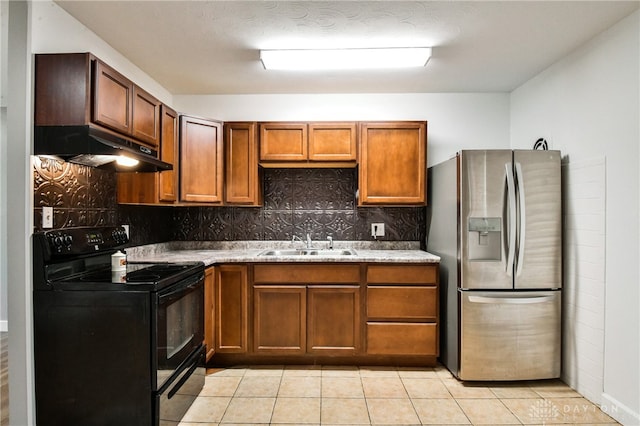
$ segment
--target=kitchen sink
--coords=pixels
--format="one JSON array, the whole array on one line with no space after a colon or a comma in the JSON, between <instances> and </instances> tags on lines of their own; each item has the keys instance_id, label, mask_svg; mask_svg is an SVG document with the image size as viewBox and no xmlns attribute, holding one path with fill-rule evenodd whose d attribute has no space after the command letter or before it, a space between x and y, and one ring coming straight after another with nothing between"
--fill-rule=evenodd
<instances>
[{"instance_id":1,"label":"kitchen sink","mask_svg":"<svg viewBox=\"0 0 640 426\"><path fill-rule=\"evenodd\" d=\"M259 253L259 256L314 256L325 257L348 256L352 256L358 254L352 249L316 249L313 248L309 249L287 249L279 250L281 249L267 250Z\"/></svg>"}]
</instances>

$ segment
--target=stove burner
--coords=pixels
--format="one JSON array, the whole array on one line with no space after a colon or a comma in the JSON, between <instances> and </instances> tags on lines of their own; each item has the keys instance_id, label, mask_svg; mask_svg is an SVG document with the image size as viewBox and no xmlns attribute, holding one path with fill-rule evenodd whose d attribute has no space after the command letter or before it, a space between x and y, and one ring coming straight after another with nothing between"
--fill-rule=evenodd
<instances>
[{"instance_id":1,"label":"stove burner","mask_svg":"<svg viewBox=\"0 0 640 426\"><path fill-rule=\"evenodd\" d=\"M137 271L127 274L127 282L155 282L161 278L160 275L147 272L147 270L140 270L142 271Z\"/></svg>"}]
</instances>

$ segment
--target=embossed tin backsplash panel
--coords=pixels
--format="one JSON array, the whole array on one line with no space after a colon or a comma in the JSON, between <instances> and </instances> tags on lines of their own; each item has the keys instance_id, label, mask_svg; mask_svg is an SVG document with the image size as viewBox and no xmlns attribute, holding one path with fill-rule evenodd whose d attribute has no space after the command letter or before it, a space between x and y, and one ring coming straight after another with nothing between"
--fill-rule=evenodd
<instances>
[{"instance_id":1,"label":"embossed tin backsplash panel","mask_svg":"<svg viewBox=\"0 0 640 426\"><path fill-rule=\"evenodd\" d=\"M295 235L304 239L308 232L313 240L324 240L330 235L336 240L370 240L370 222L384 222L386 235L381 239L391 241L423 241L425 236L425 207L379 208L356 208L357 173L355 169L264 169L264 207L174 207L117 205L115 172L34 156L34 227L40 231L42 222L42 207L49 206L54 207L54 228L130 224L132 246L175 240L185 241L289 240Z\"/></svg>"},{"instance_id":2,"label":"embossed tin backsplash panel","mask_svg":"<svg viewBox=\"0 0 640 426\"><path fill-rule=\"evenodd\" d=\"M384 222L386 233L384 240L403 241L423 241L425 237L425 207L377 208L357 208L355 197L357 185L357 174L355 169L264 169L264 206L260 208L226 207L194 207L174 210L173 219L175 226L174 240L222 241L245 240L290 240L294 235L304 239L308 232L313 240L324 240L330 235L336 240L370 240L370 222Z\"/></svg>"}]
</instances>

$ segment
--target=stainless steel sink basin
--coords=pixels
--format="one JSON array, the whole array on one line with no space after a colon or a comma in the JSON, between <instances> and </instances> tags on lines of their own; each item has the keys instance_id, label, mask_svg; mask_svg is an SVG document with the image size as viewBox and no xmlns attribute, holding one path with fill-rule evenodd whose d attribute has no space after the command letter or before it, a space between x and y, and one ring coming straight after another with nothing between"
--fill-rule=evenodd
<instances>
[{"instance_id":1,"label":"stainless steel sink basin","mask_svg":"<svg viewBox=\"0 0 640 426\"><path fill-rule=\"evenodd\" d=\"M358 254L352 249L315 249L281 249L267 250L259 253L259 256L314 256L325 257L348 256L352 256Z\"/></svg>"}]
</instances>

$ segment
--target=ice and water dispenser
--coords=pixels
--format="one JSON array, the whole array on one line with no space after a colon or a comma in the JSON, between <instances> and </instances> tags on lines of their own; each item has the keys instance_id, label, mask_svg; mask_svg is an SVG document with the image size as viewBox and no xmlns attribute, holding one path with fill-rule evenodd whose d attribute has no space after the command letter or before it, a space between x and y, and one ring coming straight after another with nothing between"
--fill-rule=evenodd
<instances>
[{"instance_id":1,"label":"ice and water dispenser","mask_svg":"<svg viewBox=\"0 0 640 426\"><path fill-rule=\"evenodd\" d=\"M468 257L470 261L500 261L502 253L501 244L502 237L501 226L501 218L481 217L469 218L468 225L468 248L469 250Z\"/></svg>"}]
</instances>

